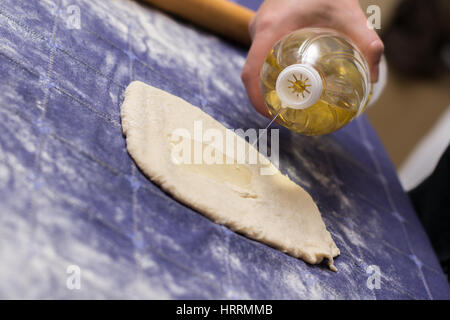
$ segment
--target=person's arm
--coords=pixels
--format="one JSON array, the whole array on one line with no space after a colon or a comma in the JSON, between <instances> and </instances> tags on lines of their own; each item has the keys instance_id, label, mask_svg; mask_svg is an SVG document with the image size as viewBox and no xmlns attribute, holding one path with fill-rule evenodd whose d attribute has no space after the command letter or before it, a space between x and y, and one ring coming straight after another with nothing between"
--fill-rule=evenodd
<instances>
[{"instance_id":1,"label":"person's arm","mask_svg":"<svg viewBox=\"0 0 450 320\"><path fill-rule=\"evenodd\" d=\"M375 31L367 28L366 17L359 5L358 0L265 0L249 24L249 30L252 40L252 44L241 76L249 97L256 110L267 117L268 111L264 104L259 83L260 71L265 58L275 43L285 35L297 29L308 27L323 27L335 29L351 38L365 55L370 67L373 83L378 79L378 64L384 49L383 44Z\"/></svg>"}]
</instances>

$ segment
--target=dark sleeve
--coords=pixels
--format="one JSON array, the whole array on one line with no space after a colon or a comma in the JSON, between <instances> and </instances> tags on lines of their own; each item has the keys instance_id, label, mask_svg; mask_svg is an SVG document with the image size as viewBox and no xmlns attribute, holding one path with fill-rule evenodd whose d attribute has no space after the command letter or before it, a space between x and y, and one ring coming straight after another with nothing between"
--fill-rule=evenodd
<instances>
[{"instance_id":1,"label":"dark sleeve","mask_svg":"<svg viewBox=\"0 0 450 320\"><path fill-rule=\"evenodd\" d=\"M415 209L428 235L447 276L450 260L450 146L448 146L435 169L431 175L417 187L408 193Z\"/></svg>"}]
</instances>

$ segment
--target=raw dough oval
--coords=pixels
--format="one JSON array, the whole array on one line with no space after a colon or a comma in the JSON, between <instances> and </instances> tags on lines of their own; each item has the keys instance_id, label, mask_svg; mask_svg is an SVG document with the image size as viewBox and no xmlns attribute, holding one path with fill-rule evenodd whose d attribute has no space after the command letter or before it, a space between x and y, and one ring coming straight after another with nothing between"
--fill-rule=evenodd
<instances>
[{"instance_id":1,"label":"raw dough oval","mask_svg":"<svg viewBox=\"0 0 450 320\"><path fill-rule=\"evenodd\" d=\"M293 182L270 163L255 164L181 164L173 160L173 132L178 129L187 130L194 138L194 122L201 121L204 130L211 129L219 130L225 135L227 128L197 107L176 96L136 80L127 87L123 104L121 110L122 126L126 141L128 152L145 175L176 199L201 213L212 220L248 237L259 241L312 264L318 264L326 257L331 270L336 270L332 261L340 252L327 230L316 205L310 195L302 188ZM273 175L261 175L261 167L275 170ZM232 131L233 138L244 140ZM235 158L233 154L229 155L224 152L226 157ZM254 148L246 142L248 148Z\"/></svg>"}]
</instances>

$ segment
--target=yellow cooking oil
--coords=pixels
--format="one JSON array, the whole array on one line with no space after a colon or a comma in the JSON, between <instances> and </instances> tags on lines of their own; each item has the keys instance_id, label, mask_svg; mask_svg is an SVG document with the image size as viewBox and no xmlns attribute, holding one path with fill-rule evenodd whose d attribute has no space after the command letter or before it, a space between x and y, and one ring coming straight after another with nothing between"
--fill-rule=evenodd
<instances>
[{"instance_id":1,"label":"yellow cooking oil","mask_svg":"<svg viewBox=\"0 0 450 320\"><path fill-rule=\"evenodd\" d=\"M341 128L350 122L364 111L370 99L372 87L368 65L359 49L347 38L334 30L319 28L309 28L298 30L286 36L277 43L267 56L261 71L261 87L265 103L272 117L277 116L277 122L293 131L306 135L321 135L330 133Z\"/></svg>"}]
</instances>

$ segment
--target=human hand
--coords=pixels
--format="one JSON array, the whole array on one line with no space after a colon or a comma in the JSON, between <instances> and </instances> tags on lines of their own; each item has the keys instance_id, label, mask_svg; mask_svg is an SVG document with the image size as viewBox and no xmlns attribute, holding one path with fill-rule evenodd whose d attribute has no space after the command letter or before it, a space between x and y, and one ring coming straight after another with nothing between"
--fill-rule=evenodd
<instances>
[{"instance_id":1,"label":"human hand","mask_svg":"<svg viewBox=\"0 0 450 320\"><path fill-rule=\"evenodd\" d=\"M252 44L248 54L246 62L243 68L241 77L251 101L257 111L268 117L269 114L263 100L260 85L260 70L268 53L277 41L287 34L298 29L308 27L324 27L336 30L346 35L355 42L366 58L370 69L372 82L376 82L378 75L378 65L385 47L375 31L368 28L366 16L360 7L358 0L265 0L249 24L249 30L252 40Z\"/></svg>"}]
</instances>

